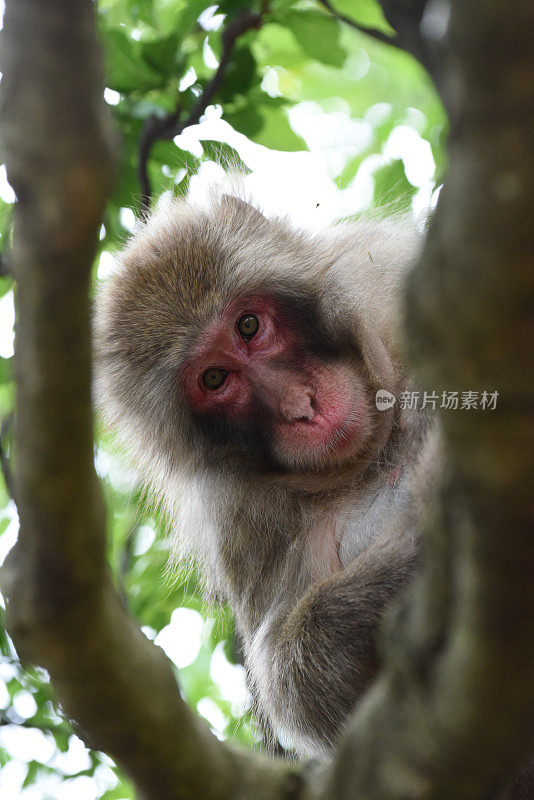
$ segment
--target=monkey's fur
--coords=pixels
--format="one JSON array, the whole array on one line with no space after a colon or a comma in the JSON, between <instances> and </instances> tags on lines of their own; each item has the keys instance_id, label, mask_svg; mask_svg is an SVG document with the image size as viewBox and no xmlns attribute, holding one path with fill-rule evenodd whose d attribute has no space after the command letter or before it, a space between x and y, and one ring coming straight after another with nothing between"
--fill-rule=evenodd
<instances>
[{"instance_id":1,"label":"monkey's fur","mask_svg":"<svg viewBox=\"0 0 534 800\"><path fill-rule=\"evenodd\" d=\"M324 755L329 751L348 715L377 668L377 630L385 608L416 571L419 522L438 463L436 434L426 416L400 408L399 402L385 412L376 410L374 400L377 389L386 389L397 397L410 386L402 367L398 317L403 279L418 251L418 237L409 226L386 221L337 226L316 235L298 232L284 219L268 219L247 202L220 193L203 209L178 201L157 213L143 225L120 256L118 271L99 292L96 314L96 398L106 417L132 446L149 484L169 509L181 551L192 553L200 564L207 590L230 603L243 642L250 687L266 723L301 755ZM227 436L224 426L193 414L180 389L180 375L190 353L234 297L257 293L277 297L306 338L306 347L313 348L328 362L337 359L355 371L365 388L372 434L363 451L342 464L279 463L262 426L235 428Z\"/></svg>"}]
</instances>

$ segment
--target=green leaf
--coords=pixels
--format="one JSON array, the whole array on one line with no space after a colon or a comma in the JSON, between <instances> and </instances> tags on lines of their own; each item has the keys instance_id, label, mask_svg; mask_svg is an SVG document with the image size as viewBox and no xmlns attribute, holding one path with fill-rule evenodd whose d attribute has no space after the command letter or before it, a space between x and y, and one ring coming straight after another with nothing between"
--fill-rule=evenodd
<instances>
[{"instance_id":1,"label":"green leaf","mask_svg":"<svg viewBox=\"0 0 534 800\"><path fill-rule=\"evenodd\" d=\"M123 778L120 781L118 785L102 794L99 800L124 800L124 798L134 798L136 795L136 791L133 784L129 781Z\"/></svg>"},{"instance_id":2,"label":"green leaf","mask_svg":"<svg viewBox=\"0 0 534 800\"><path fill-rule=\"evenodd\" d=\"M346 53L340 42L340 27L338 21L333 17L310 10L292 11L285 15L283 21L291 31L299 45L310 58L319 60L326 64L338 67L343 66L346 58Z\"/></svg>"},{"instance_id":3,"label":"green leaf","mask_svg":"<svg viewBox=\"0 0 534 800\"><path fill-rule=\"evenodd\" d=\"M262 117L257 108L249 105L237 111L223 114L223 118L239 132L254 140L257 133L262 129L263 123Z\"/></svg>"},{"instance_id":4,"label":"green leaf","mask_svg":"<svg viewBox=\"0 0 534 800\"><path fill-rule=\"evenodd\" d=\"M389 213L404 212L409 211L411 199L416 192L416 188L409 182L406 176L402 160L396 160L391 163L379 168L374 174L375 187L374 192L374 200L377 206L382 206L386 208Z\"/></svg>"},{"instance_id":5,"label":"green leaf","mask_svg":"<svg viewBox=\"0 0 534 800\"><path fill-rule=\"evenodd\" d=\"M212 0L187 0L187 1L183 10L178 16L176 20L176 30L180 31L183 38L191 29L203 11L213 5Z\"/></svg>"},{"instance_id":6,"label":"green leaf","mask_svg":"<svg viewBox=\"0 0 534 800\"><path fill-rule=\"evenodd\" d=\"M256 62L249 47L243 46L236 48L232 54L232 58L224 74L224 82L217 95L223 103L232 100L236 94L245 94L249 88L255 84L260 82L260 78L256 71Z\"/></svg>"},{"instance_id":7,"label":"green leaf","mask_svg":"<svg viewBox=\"0 0 534 800\"><path fill-rule=\"evenodd\" d=\"M202 646L196 659L191 665L179 670L179 680L181 688L188 703L196 705L199 700L204 696L213 694L214 686L209 673L212 653L207 647Z\"/></svg>"},{"instance_id":8,"label":"green leaf","mask_svg":"<svg viewBox=\"0 0 534 800\"><path fill-rule=\"evenodd\" d=\"M28 771L22 785L24 789L34 783L42 767L40 763L34 760L27 762Z\"/></svg>"},{"instance_id":9,"label":"green leaf","mask_svg":"<svg viewBox=\"0 0 534 800\"><path fill-rule=\"evenodd\" d=\"M249 174L251 171L244 162L235 148L224 142L212 140L200 140L200 143L203 147L204 153L208 159L221 165L226 172L236 172Z\"/></svg>"},{"instance_id":10,"label":"green leaf","mask_svg":"<svg viewBox=\"0 0 534 800\"><path fill-rule=\"evenodd\" d=\"M335 12L341 14L358 23L371 28L375 28L389 34L394 35L395 32L388 23L385 18L381 7L376 0L332 0L332 6Z\"/></svg>"},{"instance_id":11,"label":"green leaf","mask_svg":"<svg viewBox=\"0 0 534 800\"><path fill-rule=\"evenodd\" d=\"M182 38L187 32L182 30L177 23L187 4L187 0L152 0L154 18L156 22L156 27L162 32L166 33L179 32Z\"/></svg>"},{"instance_id":12,"label":"green leaf","mask_svg":"<svg viewBox=\"0 0 534 800\"><path fill-rule=\"evenodd\" d=\"M99 0L98 7L99 18L104 25L108 27L115 27L118 25L127 25L129 31L138 26L140 21L145 23L150 26L154 26L155 23L153 11L153 0Z\"/></svg>"},{"instance_id":13,"label":"green leaf","mask_svg":"<svg viewBox=\"0 0 534 800\"><path fill-rule=\"evenodd\" d=\"M155 70L143 61L141 54L141 45L137 42L131 40L122 29L113 29L102 32L102 38L105 50L107 71L106 82L107 86L117 91L125 93L133 91L145 92L163 85L164 81L160 72Z\"/></svg>"},{"instance_id":14,"label":"green leaf","mask_svg":"<svg viewBox=\"0 0 534 800\"><path fill-rule=\"evenodd\" d=\"M281 23L274 22L270 23L266 22L257 33L251 45L257 62L263 67L269 67L274 66L290 70L293 69L298 70L304 64L308 62L301 48L290 31Z\"/></svg>"},{"instance_id":15,"label":"green leaf","mask_svg":"<svg viewBox=\"0 0 534 800\"><path fill-rule=\"evenodd\" d=\"M14 368L14 357L7 358L0 357L0 384L11 382L14 378L13 370Z\"/></svg>"},{"instance_id":16,"label":"green leaf","mask_svg":"<svg viewBox=\"0 0 534 800\"><path fill-rule=\"evenodd\" d=\"M242 9L248 8L251 4L246 2L246 0L223 0L218 4L219 8L218 10L222 13L228 14L232 16Z\"/></svg>"},{"instance_id":17,"label":"green leaf","mask_svg":"<svg viewBox=\"0 0 534 800\"><path fill-rule=\"evenodd\" d=\"M13 288L13 280L9 277L0 277L0 298L4 296L5 294Z\"/></svg>"},{"instance_id":18,"label":"green leaf","mask_svg":"<svg viewBox=\"0 0 534 800\"><path fill-rule=\"evenodd\" d=\"M197 173L201 164L201 160L188 151L182 149L171 142L158 142L154 148L154 157L167 164L172 168L179 169L185 169L188 175L193 175Z\"/></svg>"},{"instance_id":19,"label":"green leaf","mask_svg":"<svg viewBox=\"0 0 534 800\"><path fill-rule=\"evenodd\" d=\"M1 249L4 254L8 248L8 243L10 236L12 226L13 212L13 204L4 201L0 199L0 233Z\"/></svg>"},{"instance_id":20,"label":"green leaf","mask_svg":"<svg viewBox=\"0 0 534 800\"><path fill-rule=\"evenodd\" d=\"M299 151L308 149L304 140L293 131L290 125L285 108L267 107L261 107L260 112L262 120L262 125L260 131L253 137L256 142L270 148L285 151Z\"/></svg>"},{"instance_id":21,"label":"green leaf","mask_svg":"<svg viewBox=\"0 0 534 800\"><path fill-rule=\"evenodd\" d=\"M153 0L134 0L129 3L130 12L131 16L136 23L139 21L145 22L147 25L154 26ZM124 15L122 19L124 20Z\"/></svg>"},{"instance_id":22,"label":"green leaf","mask_svg":"<svg viewBox=\"0 0 534 800\"><path fill-rule=\"evenodd\" d=\"M173 187L173 193L175 197L180 198L185 198L189 190L191 180L191 176L186 174L179 183L175 183Z\"/></svg>"},{"instance_id":23,"label":"green leaf","mask_svg":"<svg viewBox=\"0 0 534 800\"><path fill-rule=\"evenodd\" d=\"M170 35L152 40L142 42L140 48L141 55L146 64L158 71L167 78L174 73L177 65L177 57L179 45L179 37L177 33L171 33Z\"/></svg>"}]
</instances>

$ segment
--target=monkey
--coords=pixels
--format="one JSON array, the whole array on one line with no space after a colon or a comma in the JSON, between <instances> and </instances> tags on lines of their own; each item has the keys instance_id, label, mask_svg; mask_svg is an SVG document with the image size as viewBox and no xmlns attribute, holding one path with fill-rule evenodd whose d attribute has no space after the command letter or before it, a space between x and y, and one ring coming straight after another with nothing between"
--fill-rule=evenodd
<instances>
[{"instance_id":1,"label":"monkey","mask_svg":"<svg viewBox=\"0 0 534 800\"><path fill-rule=\"evenodd\" d=\"M413 386L404 365L401 329L402 287L420 249L420 236L410 223L384 219L341 224L313 233L295 228L287 217L266 216L251 199L219 189L203 205L176 199L144 221L118 258L117 272L98 289L95 307L95 399L105 419L128 444L156 501L166 508L176 535L178 555L196 559L208 595L230 604L243 647L249 687L263 725L298 756L328 757L347 719L379 666L378 634L385 611L418 570L420 522L432 493L440 463L439 431L429 415L401 405L399 398ZM394 401L379 408L375 397L381 389Z\"/></svg>"}]
</instances>

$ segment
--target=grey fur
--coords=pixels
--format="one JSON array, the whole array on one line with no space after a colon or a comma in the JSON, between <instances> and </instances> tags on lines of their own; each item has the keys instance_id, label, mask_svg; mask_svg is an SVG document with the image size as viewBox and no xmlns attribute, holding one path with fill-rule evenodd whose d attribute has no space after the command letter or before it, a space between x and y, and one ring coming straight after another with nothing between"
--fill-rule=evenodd
<instances>
[{"instance_id":1,"label":"grey fur","mask_svg":"<svg viewBox=\"0 0 534 800\"><path fill-rule=\"evenodd\" d=\"M326 755L351 709L378 667L377 630L384 610L417 569L417 531L439 461L437 435L423 416L395 409L372 413L373 434L364 453L338 468L294 464L275 469L244 441L214 445L198 435L179 387L179 373L195 340L233 297L259 291L282 291L297 304L310 303L319 345L337 342L345 363L357 370L372 408L376 389L383 388L397 395L409 386L401 364L398 312L402 279L415 259L419 239L409 225L380 220L335 227L313 236L293 229L286 219L269 220L246 201L218 193L202 209L179 201L160 211L139 230L120 257L118 271L98 292L95 327L96 355L95 396L107 419L131 445L155 496L167 506L176 532L177 553L191 555L200 563L207 591L230 602L243 643L251 689L266 723L303 755Z\"/></svg>"}]
</instances>

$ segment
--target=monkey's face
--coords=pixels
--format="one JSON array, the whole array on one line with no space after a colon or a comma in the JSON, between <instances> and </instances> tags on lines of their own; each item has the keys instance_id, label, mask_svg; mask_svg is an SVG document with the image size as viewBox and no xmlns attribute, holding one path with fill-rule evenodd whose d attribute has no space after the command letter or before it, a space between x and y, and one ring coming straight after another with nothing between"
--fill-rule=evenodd
<instances>
[{"instance_id":1,"label":"monkey's face","mask_svg":"<svg viewBox=\"0 0 534 800\"><path fill-rule=\"evenodd\" d=\"M386 297L387 271L378 267L379 242L373 246L374 262L369 261L367 241L314 239L292 230L285 222L268 220L249 204L225 196L207 212L197 212L184 201L158 213L136 234L120 258L120 269L98 294L95 327L96 362L95 399L109 421L115 424L154 481L180 470L230 472L240 476L271 476L276 480L290 476L297 486L308 488L312 472L315 480L330 486L366 468L382 451L393 429L393 410L377 412L373 398L380 387L396 392L397 370L389 347L382 340L384 314L376 298ZM392 256L388 249L382 260Z\"/></svg>"},{"instance_id":2,"label":"monkey's face","mask_svg":"<svg viewBox=\"0 0 534 800\"><path fill-rule=\"evenodd\" d=\"M244 450L254 449L258 458L265 450L279 467L288 469L331 468L356 459L366 448L373 433L369 394L358 359L349 357L327 340L318 345L319 334L315 331L306 332L300 311L275 297L259 294L234 300L217 318L210 322L193 347L182 373L183 392L194 416L214 445L226 443L232 446L240 442Z\"/></svg>"}]
</instances>

